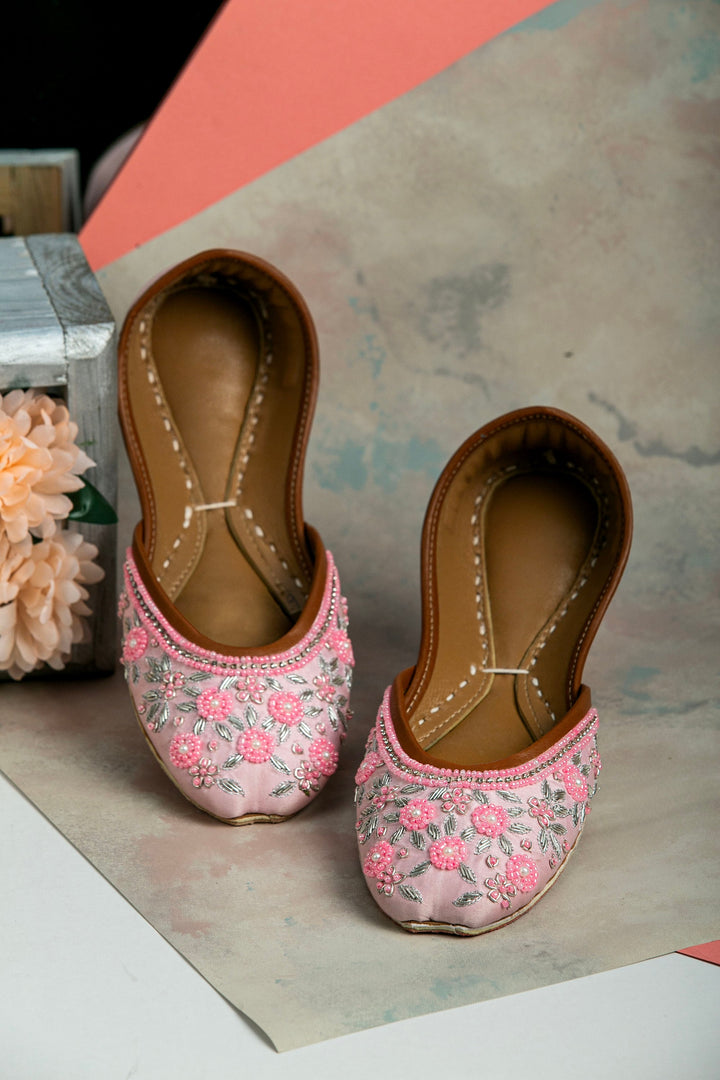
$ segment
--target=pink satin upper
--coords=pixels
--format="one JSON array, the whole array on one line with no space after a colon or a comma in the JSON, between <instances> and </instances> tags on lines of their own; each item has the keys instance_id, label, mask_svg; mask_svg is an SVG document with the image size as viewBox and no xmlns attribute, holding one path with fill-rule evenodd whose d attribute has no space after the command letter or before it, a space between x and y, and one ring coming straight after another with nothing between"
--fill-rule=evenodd
<instances>
[{"instance_id":1,"label":"pink satin upper","mask_svg":"<svg viewBox=\"0 0 720 1080\"><path fill-rule=\"evenodd\" d=\"M388 689L367 743L366 754L356 774L357 830L361 861L366 882L382 910L398 923L438 923L475 930L491 929L515 917L545 890L560 871L581 832L601 767L596 741L598 720L594 709L548 751L522 766L499 772L440 769L414 761L400 748L390 714Z\"/></svg>"},{"instance_id":2,"label":"pink satin upper","mask_svg":"<svg viewBox=\"0 0 720 1080\"><path fill-rule=\"evenodd\" d=\"M123 638L122 659L135 711L158 757L180 790L203 809L229 821L250 814L288 816L305 806L321 789L337 767L340 744L347 731L353 656L347 629L346 607L332 555L327 552L327 576L321 607L308 634L295 647L276 654L239 658L200 648L175 631L158 610L141 580L130 550L124 566L125 588L119 599Z\"/></svg>"}]
</instances>

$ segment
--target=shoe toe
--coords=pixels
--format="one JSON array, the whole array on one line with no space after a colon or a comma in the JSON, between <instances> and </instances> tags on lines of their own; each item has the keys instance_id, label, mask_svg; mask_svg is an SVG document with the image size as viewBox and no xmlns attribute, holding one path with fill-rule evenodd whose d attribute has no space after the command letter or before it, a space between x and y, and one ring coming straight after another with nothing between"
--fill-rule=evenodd
<instances>
[{"instance_id":1,"label":"shoe toe","mask_svg":"<svg viewBox=\"0 0 720 1080\"><path fill-rule=\"evenodd\" d=\"M581 833L600 767L596 744L597 714L592 708L567 735L544 754L515 769L495 773L446 770L414 762L402 750L394 734L387 694L357 775L357 828L361 863L366 882L378 905L389 917L412 932L439 931L460 935L475 935L504 926L528 910L558 878Z\"/></svg>"},{"instance_id":2,"label":"shoe toe","mask_svg":"<svg viewBox=\"0 0 720 1080\"><path fill-rule=\"evenodd\" d=\"M233 824L283 820L304 807L320 792L337 767L340 747L346 733L353 660L339 580L331 555L327 552L327 579L322 604L309 632L289 650L275 654L239 658L205 650L186 640L166 622L144 587L132 555L128 552L120 611L123 628L122 660L135 713L154 755L180 792L199 808L221 820Z\"/></svg>"}]
</instances>

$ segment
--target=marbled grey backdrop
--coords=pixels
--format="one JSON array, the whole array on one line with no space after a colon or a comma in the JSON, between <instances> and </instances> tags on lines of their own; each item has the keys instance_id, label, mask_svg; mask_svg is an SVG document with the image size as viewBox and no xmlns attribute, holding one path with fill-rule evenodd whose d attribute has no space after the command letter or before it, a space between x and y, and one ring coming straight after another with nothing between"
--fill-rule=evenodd
<instances>
[{"instance_id":1,"label":"marbled grey backdrop","mask_svg":"<svg viewBox=\"0 0 720 1080\"><path fill-rule=\"evenodd\" d=\"M119 321L148 278L197 250L222 245L255 252L275 263L297 283L314 313L321 341L322 385L306 475L306 513L336 555L349 602L357 659L355 726L340 773L308 811L281 827L231 830L194 811L158 771L136 729L120 678L93 686L35 686L11 687L12 717L0 735L0 764L24 791L198 970L284 1049L352 1030L618 966L717 936L717 625L719 444L718 377L720 5L712 0L564 0L400 99L102 271L99 278ZM356 870L351 780L384 685L414 657L419 631L419 533L430 490L445 461L468 434L508 408L549 402L580 416L615 449L628 474L636 511L636 540L626 576L592 652L586 675L601 713L602 783L586 835L565 876L529 916L496 934L470 941L405 935L381 917ZM128 493L122 525L126 542L136 512Z\"/></svg>"}]
</instances>

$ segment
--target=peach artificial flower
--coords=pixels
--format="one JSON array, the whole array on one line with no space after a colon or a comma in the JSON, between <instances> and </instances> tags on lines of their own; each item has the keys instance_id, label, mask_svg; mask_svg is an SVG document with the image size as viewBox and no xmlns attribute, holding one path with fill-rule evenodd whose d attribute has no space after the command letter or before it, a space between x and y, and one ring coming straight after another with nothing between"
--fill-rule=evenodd
<instances>
[{"instance_id":1,"label":"peach artificial flower","mask_svg":"<svg viewBox=\"0 0 720 1080\"><path fill-rule=\"evenodd\" d=\"M79 475L95 464L76 443L78 428L69 418L69 412L62 402L31 389L11 391L0 398L0 532L5 531L12 543L20 543L31 529L45 539L54 533L56 520L66 518L73 506L66 493L80 489L84 485Z\"/></svg>"},{"instance_id":2,"label":"peach artificial flower","mask_svg":"<svg viewBox=\"0 0 720 1080\"><path fill-rule=\"evenodd\" d=\"M84 586L104 579L104 572L94 561L98 553L97 548L84 540L80 533L60 530L53 536L34 544L28 534L19 543L13 543L7 533L0 532L0 668L16 680L44 663L57 670L63 669L73 644L87 639L87 629L83 617L91 613L85 602L89 594Z\"/></svg>"}]
</instances>

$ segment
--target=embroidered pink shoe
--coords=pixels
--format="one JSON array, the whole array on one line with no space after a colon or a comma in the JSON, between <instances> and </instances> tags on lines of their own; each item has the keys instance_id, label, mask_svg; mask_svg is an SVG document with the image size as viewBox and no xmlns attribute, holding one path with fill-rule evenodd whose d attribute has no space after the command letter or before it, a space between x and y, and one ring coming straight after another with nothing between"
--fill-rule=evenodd
<instances>
[{"instance_id":1,"label":"embroidered pink shoe","mask_svg":"<svg viewBox=\"0 0 720 1080\"><path fill-rule=\"evenodd\" d=\"M316 532L304 523L301 503L302 469L317 388L317 344L310 314L296 290L279 272L257 258L228 251L209 251L186 261L162 277L137 302L126 318L119 350L120 419L143 510L124 566L125 586L119 602L123 634L122 658L135 712L155 757L182 793L199 808L229 824L281 821L299 810L320 791L337 766L339 748L346 731L353 658L337 569Z\"/></svg>"},{"instance_id":2,"label":"embroidered pink shoe","mask_svg":"<svg viewBox=\"0 0 720 1080\"><path fill-rule=\"evenodd\" d=\"M503 416L468 439L453 457L436 485L424 523L422 550L423 620L420 654L416 667L401 673L386 693L356 777L357 826L361 861L368 886L383 911L409 931L476 935L506 925L531 908L557 879L580 837L601 766L596 743L598 719L581 676L588 650L628 559L632 525L630 496L622 470L609 449L580 421L554 409L539 406Z\"/></svg>"}]
</instances>

